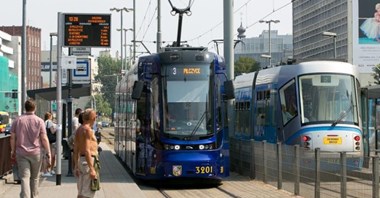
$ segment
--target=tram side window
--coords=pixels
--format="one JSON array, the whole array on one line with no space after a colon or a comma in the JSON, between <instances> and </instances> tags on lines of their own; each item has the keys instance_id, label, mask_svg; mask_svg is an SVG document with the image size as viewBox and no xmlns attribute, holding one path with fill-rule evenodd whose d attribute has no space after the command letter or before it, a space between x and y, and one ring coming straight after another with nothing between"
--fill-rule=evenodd
<instances>
[{"instance_id":1,"label":"tram side window","mask_svg":"<svg viewBox=\"0 0 380 198\"><path fill-rule=\"evenodd\" d=\"M160 128L161 124L160 113L160 105L159 96L160 92L159 87L159 80L158 76L154 75L151 84L151 88L152 92L151 93L150 102L149 106L152 107L153 112L152 114L152 118L151 118L153 122L151 123L153 124L150 136L152 142L153 142L158 139L159 135Z\"/></svg>"},{"instance_id":2,"label":"tram side window","mask_svg":"<svg viewBox=\"0 0 380 198\"><path fill-rule=\"evenodd\" d=\"M297 115L297 108L296 91L295 80L293 79L281 88L279 92L280 92L280 97L282 116L283 124L285 125L286 123Z\"/></svg>"},{"instance_id":3,"label":"tram side window","mask_svg":"<svg viewBox=\"0 0 380 198\"><path fill-rule=\"evenodd\" d=\"M249 118L250 102L248 101L243 101L241 102L236 102L235 106L236 114L236 122L235 124L236 128L236 132L237 134L249 137L250 136L249 131Z\"/></svg>"}]
</instances>

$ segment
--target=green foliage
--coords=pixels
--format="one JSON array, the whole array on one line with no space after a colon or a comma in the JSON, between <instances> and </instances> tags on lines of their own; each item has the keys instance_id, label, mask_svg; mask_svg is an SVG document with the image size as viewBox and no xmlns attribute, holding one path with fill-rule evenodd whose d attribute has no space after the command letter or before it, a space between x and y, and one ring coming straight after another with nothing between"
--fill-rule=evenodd
<instances>
[{"instance_id":1,"label":"green foliage","mask_svg":"<svg viewBox=\"0 0 380 198\"><path fill-rule=\"evenodd\" d=\"M371 75L373 76L375 81L374 83L378 85L380 84L380 64L377 65L372 69L374 73Z\"/></svg>"},{"instance_id":2,"label":"green foliage","mask_svg":"<svg viewBox=\"0 0 380 198\"><path fill-rule=\"evenodd\" d=\"M106 106L107 106L112 109L114 108L115 96L115 90L117 82L117 80L121 78L120 73L121 75L121 61L119 60L113 59L112 57L108 56L102 56L98 57L98 67L99 65L98 75L94 79L102 84L101 94L102 92L102 98L99 102L101 108L97 108L99 112L102 107L106 108L102 110L101 114L102 113L106 114L107 110ZM108 103L108 105L103 105L103 103Z\"/></svg>"},{"instance_id":3,"label":"green foliage","mask_svg":"<svg viewBox=\"0 0 380 198\"><path fill-rule=\"evenodd\" d=\"M99 95L94 95L95 99L95 103L93 107L93 101L91 100L88 101L85 107L85 109L90 108L92 108L91 107L95 109L97 113L101 113L103 115L108 117L111 116L112 112L112 109L110 105L105 99L103 96L104 95L97 94Z\"/></svg>"},{"instance_id":4,"label":"green foliage","mask_svg":"<svg viewBox=\"0 0 380 198\"><path fill-rule=\"evenodd\" d=\"M260 69L260 65L255 59L248 57L240 57L235 63L234 70L235 76L239 75L243 73L248 73L252 72L257 71Z\"/></svg>"}]
</instances>

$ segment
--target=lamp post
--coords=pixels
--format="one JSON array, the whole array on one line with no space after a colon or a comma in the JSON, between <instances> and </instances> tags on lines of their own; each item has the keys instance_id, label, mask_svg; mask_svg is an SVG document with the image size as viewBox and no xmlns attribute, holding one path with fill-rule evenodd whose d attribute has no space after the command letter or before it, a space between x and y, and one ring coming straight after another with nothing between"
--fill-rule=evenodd
<instances>
[{"instance_id":1,"label":"lamp post","mask_svg":"<svg viewBox=\"0 0 380 198\"><path fill-rule=\"evenodd\" d=\"M333 32L323 32L322 35L324 36L331 37L333 38L334 46L334 58L335 60L337 56L336 45L336 41L337 33Z\"/></svg>"},{"instance_id":2,"label":"lamp post","mask_svg":"<svg viewBox=\"0 0 380 198\"><path fill-rule=\"evenodd\" d=\"M52 79L53 63L52 56L53 46L52 41L53 43L53 36L57 36L57 33L53 32L55 33L50 33L50 71L49 75L50 73L49 80L49 87L52 87Z\"/></svg>"},{"instance_id":3,"label":"lamp post","mask_svg":"<svg viewBox=\"0 0 380 198\"><path fill-rule=\"evenodd\" d=\"M134 10L133 9L122 7L124 8L111 8L110 11L113 11L120 12L121 20L120 29L123 29L123 11L129 12ZM121 64L121 70L124 70L123 52L123 34L121 30L121 52L120 54L122 66Z\"/></svg>"},{"instance_id":4,"label":"lamp post","mask_svg":"<svg viewBox=\"0 0 380 198\"><path fill-rule=\"evenodd\" d=\"M53 46L52 41L53 43L53 36L57 36L58 35L55 31L54 33L50 33L50 60L49 77L49 88L53 87L52 86L53 77L52 73L53 69L53 61L52 56ZM49 105L50 103L49 108L50 112L52 112L52 103L50 100Z\"/></svg>"},{"instance_id":5,"label":"lamp post","mask_svg":"<svg viewBox=\"0 0 380 198\"><path fill-rule=\"evenodd\" d=\"M122 62L127 62L125 61L127 58L127 31L133 31L133 29L131 28L124 28L122 29L117 29L117 31L121 31L124 30L124 45L123 43L124 49L124 61ZM128 63L126 66L127 71L129 69L128 67Z\"/></svg>"},{"instance_id":6,"label":"lamp post","mask_svg":"<svg viewBox=\"0 0 380 198\"><path fill-rule=\"evenodd\" d=\"M261 54L260 57L263 58L270 60L271 58L271 56L267 54Z\"/></svg>"},{"instance_id":7,"label":"lamp post","mask_svg":"<svg viewBox=\"0 0 380 198\"><path fill-rule=\"evenodd\" d=\"M268 51L269 55L268 60L269 58L269 67L271 67L271 57L272 59L271 54L271 23L278 23L281 21L277 20L261 20L258 22L263 23L267 23L269 26L268 39L269 37L269 49Z\"/></svg>"},{"instance_id":8,"label":"lamp post","mask_svg":"<svg viewBox=\"0 0 380 198\"><path fill-rule=\"evenodd\" d=\"M22 46L21 52L22 51L21 57L22 55L21 74L21 104L18 106L23 106L26 101L27 97L27 85L26 87L27 80L26 73L27 75L26 68L26 57L26 49L27 51L26 43L27 38L26 30L27 32L26 21L26 0L23 0L23 4L22 23L22 42L21 44ZM21 112L24 112L24 110L25 109L21 108Z\"/></svg>"}]
</instances>

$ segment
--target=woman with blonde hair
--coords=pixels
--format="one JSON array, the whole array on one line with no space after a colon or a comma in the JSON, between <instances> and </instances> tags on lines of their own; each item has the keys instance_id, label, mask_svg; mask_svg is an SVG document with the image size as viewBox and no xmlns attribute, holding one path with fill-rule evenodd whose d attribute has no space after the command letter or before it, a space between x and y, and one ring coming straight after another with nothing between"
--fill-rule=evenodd
<instances>
[{"instance_id":1,"label":"woman with blonde hair","mask_svg":"<svg viewBox=\"0 0 380 198\"><path fill-rule=\"evenodd\" d=\"M50 168L45 162L50 159L44 159L42 168L43 173L42 176L51 176L55 174L54 170L53 169L55 164L56 146L56 137L55 139L57 128L56 130L56 125L52 120L53 117L51 113L50 112L46 112L44 116L46 130L49 141L50 147L51 159L51 163ZM47 153L48 153L48 151L44 151Z\"/></svg>"}]
</instances>

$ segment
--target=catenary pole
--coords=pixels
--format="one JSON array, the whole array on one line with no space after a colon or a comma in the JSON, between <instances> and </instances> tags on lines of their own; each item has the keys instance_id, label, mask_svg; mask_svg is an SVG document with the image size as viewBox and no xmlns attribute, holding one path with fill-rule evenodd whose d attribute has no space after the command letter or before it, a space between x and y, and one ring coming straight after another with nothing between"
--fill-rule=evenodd
<instances>
[{"instance_id":1,"label":"catenary pole","mask_svg":"<svg viewBox=\"0 0 380 198\"><path fill-rule=\"evenodd\" d=\"M224 55L227 68L227 76L229 80L233 80L234 78L234 66L233 45L233 1L229 0L225 0L223 1L224 5L224 14L223 12L224 18ZM229 100L228 103L228 116L229 134L233 134L234 130L234 123L233 100Z\"/></svg>"}]
</instances>

